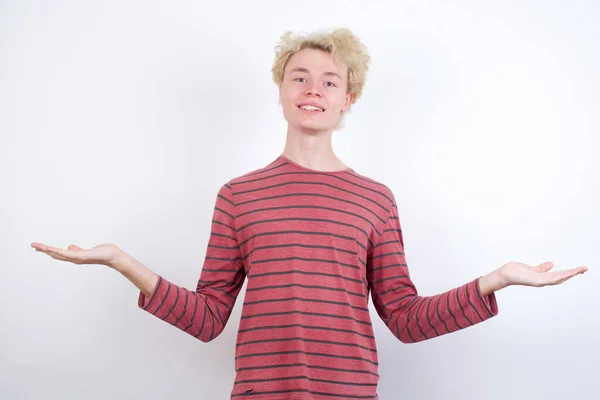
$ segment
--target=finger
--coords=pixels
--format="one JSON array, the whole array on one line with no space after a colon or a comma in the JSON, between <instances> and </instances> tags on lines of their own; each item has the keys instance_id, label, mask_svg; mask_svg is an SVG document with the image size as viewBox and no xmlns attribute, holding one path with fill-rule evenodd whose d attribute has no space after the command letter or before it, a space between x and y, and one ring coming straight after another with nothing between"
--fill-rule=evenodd
<instances>
[{"instance_id":1,"label":"finger","mask_svg":"<svg viewBox=\"0 0 600 400\"><path fill-rule=\"evenodd\" d=\"M35 242L30 245L38 252L42 252L46 254L52 258L58 260L63 261L74 262L70 258L66 257L55 250L60 250L40 243Z\"/></svg>"},{"instance_id":2,"label":"finger","mask_svg":"<svg viewBox=\"0 0 600 400\"><path fill-rule=\"evenodd\" d=\"M553 285L557 285L562 283L571 278L579 274L581 274L588 270L584 267L578 267L580 268L575 268L563 271L553 273L550 277L551 278L549 284Z\"/></svg>"},{"instance_id":3,"label":"finger","mask_svg":"<svg viewBox=\"0 0 600 400\"><path fill-rule=\"evenodd\" d=\"M59 255L51 253L47 253L51 258L56 259L62 261L72 262L72 260L71 260Z\"/></svg>"},{"instance_id":4,"label":"finger","mask_svg":"<svg viewBox=\"0 0 600 400\"><path fill-rule=\"evenodd\" d=\"M49 246L45 246L45 249L42 250L45 252L50 253L58 255L65 257L68 257L69 255L69 251L64 249L56 248L58 247Z\"/></svg>"},{"instance_id":5,"label":"finger","mask_svg":"<svg viewBox=\"0 0 600 400\"><path fill-rule=\"evenodd\" d=\"M41 252L46 254L52 258L63 261L70 261L68 258L56 252L49 249L48 246L44 246L36 249L37 252Z\"/></svg>"},{"instance_id":6,"label":"finger","mask_svg":"<svg viewBox=\"0 0 600 400\"><path fill-rule=\"evenodd\" d=\"M575 277L575 275L571 276L570 276L566 278L560 280L553 285L559 285L570 279L571 279Z\"/></svg>"},{"instance_id":7,"label":"finger","mask_svg":"<svg viewBox=\"0 0 600 400\"><path fill-rule=\"evenodd\" d=\"M66 254L64 254L65 250L50 246L39 243L32 243L31 247L35 248L36 251L40 251L46 253L52 252L54 254L61 254L62 256L66 256Z\"/></svg>"},{"instance_id":8,"label":"finger","mask_svg":"<svg viewBox=\"0 0 600 400\"><path fill-rule=\"evenodd\" d=\"M572 278L573 277L569 277L564 279L563 279L555 283L554 285L559 285Z\"/></svg>"},{"instance_id":9,"label":"finger","mask_svg":"<svg viewBox=\"0 0 600 400\"><path fill-rule=\"evenodd\" d=\"M75 245L71 244L67 250L61 249L55 247L49 246L39 243L34 242L30 245L37 251L41 251L47 253L51 252L54 254L60 255L64 258L78 258L76 251L81 251L82 249Z\"/></svg>"},{"instance_id":10,"label":"finger","mask_svg":"<svg viewBox=\"0 0 600 400\"><path fill-rule=\"evenodd\" d=\"M73 262L77 261L81 259L81 254L78 252L74 252L76 251L62 249L50 246L46 246L45 252L49 254L55 255L66 261L70 261Z\"/></svg>"},{"instance_id":11,"label":"finger","mask_svg":"<svg viewBox=\"0 0 600 400\"><path fill-rule=\"evenodd\" d=\"M44 249L46 247L45 245L41 243L33 242L32 244L31 242L31 247L39 251Z\"/></svg>"},{"instance_id":12,"label":"finger","mask_svg":"<svg viewBox=\"0 0 600 400\"><path fill-rule=\"evenodd\" d=\"M62 254L51 250L44 250L46 251L42 251L54 259L62 261L70 262L76 264L81 264L82 262L80 258L74 255L69 256L69 255Z\"/></svg>"}]
</instances>

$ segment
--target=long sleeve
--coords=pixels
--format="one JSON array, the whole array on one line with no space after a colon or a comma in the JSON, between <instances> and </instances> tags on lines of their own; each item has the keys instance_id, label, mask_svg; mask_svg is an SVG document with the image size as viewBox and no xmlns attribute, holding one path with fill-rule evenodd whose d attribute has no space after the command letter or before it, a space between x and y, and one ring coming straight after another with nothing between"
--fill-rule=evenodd
<instances>
[{"instance_id":1,"label":"long sleeve","mask_svg":"<svg viewBox=\"0 0 600 400\"><path fill-rule=\"evenodd\" d=\"M178 286L159 275L159 281L148 299L140 292L137 306L204 342L211 341L222 332L230 316L238 295L243 285L246 274L240 249L238 245L235 222L235 207L230 186L226 184L220 188L215 203L208 248L195 292Z\"/></svg>"},{"instance_id":2,"label":"long sleeve","mask_svg":"<svg viewBox=\"0 0 600 400\"><path fill-rule=\"evenodd\" d=\"M418 295L417 289L411 280L404 253L404 242L397 207L394 201L390 208L382 234L373 245L372 251L367 259L368 279L375 309L393 334L403 343L413 343L436 337L475 325L497 315L498 310L494 293L484 298L479 290L479 278L444 293L426 297Z\"/></svg>"}]
</instances>

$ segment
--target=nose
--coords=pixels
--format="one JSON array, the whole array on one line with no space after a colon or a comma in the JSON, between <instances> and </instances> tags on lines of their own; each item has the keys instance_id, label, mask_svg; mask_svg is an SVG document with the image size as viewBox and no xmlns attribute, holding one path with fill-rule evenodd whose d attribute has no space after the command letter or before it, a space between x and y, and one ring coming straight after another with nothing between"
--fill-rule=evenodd
<instances>
[{"instance_id":1,"label":"nose","mask_svg":"<svg viewBox=\"0 0 600 400\"><path fill-rule=\"evenodd\" d=\"M308 87L305 93L305 95L310 96L322 97L322 93L321 88L318 83L314 83Z\"/></svg>"}]
</instances>

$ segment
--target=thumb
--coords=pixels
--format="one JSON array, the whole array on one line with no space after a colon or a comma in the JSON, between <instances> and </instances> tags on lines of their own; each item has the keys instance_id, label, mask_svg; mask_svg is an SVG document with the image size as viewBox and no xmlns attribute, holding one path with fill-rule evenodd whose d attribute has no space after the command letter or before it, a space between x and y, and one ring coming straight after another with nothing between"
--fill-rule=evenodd
<instances>
[{"instance_id":1,"label":"thumb","mask_svg":"<svg viewBox=\"0 0 600 400\"><path fill-rule=\"evenodd\" d=\"M68 246L68 250L78 250L76 251L82 250L81 248L75 245L72 244Z\"/></svg>"},{"instance_id":2,"label":"thumb","mask_svg":"<svg viewBox=\"0 0 600 400\"><path fill-rule=\"evenodd\" d=\"M549 262L545 262L537 266L536 269L541 272L546 272L553 268L553 263L548 261Z\"/></svg>"}]
</instances>

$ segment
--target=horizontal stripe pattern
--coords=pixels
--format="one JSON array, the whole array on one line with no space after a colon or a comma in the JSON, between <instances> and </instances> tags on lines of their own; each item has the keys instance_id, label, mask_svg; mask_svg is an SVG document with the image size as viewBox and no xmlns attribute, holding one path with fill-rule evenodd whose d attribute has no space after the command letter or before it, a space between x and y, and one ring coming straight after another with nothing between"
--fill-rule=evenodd
<instances>
[{"instance_id":1,"label":"horizontal stripe pattern","mask_svg":"<svg viewBox=\"0 0 600 400\"><path fill-rule=\"evenodd\" d=\"M371 297L379 316L397 338L404 342L416 342L465 328L490 318L497 313L494 295L482 297L476 280L437 296L420 297L411 281L404 255L404 243L394 195L385 185L363 176L350 169L331 173L311 171L282 156L265 167L231 180L218 190L211 226L211 233L202 270L195 290L189 290L173 284L161 276L155 290L147 299L140 292L139 307L207 343L223 332L242 286L247 281L235 353L236 376L230 395L234 399L250 396L256 399L376 399L379 378L377 349L368 306Z\"/></svg>"},{"instance_id":2,"label":"horizontal stripe pattern","mask_svg":"<svg viewBox=\"0 0 600 400\"><path fill-rule=\"evenodd\" d=\"M368 277L371 284L371 295L375 309L393 334L404 343L412 343L440 336L484 321L496 315L498 311L494 294L484 299L479 290L478 279L444 293L433 296L419 296L416 288L411 280L404 253L404 241L397 207L390 207L387 223L368 258Z\"/></svg>"},{"instance_id":3,"label":"horizontal stripe pattern","mask_svg":"<svg viewBox=\"0 0 600 400\"><path fill-rule=\"evenodd\" d=\"M224 186L218 191L212 219L211 233L201 274L195 292L178 286L161 277L154 291L148 299L140 294L139 307L204 342L209 342L220 334L228 321L235 302L244 282L246 275L242 255L238 245L235 230L234 207L232 192L230 187Z\"/></svg>"}]
</instances>

